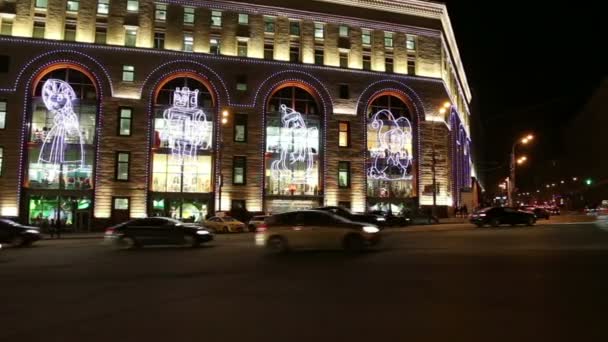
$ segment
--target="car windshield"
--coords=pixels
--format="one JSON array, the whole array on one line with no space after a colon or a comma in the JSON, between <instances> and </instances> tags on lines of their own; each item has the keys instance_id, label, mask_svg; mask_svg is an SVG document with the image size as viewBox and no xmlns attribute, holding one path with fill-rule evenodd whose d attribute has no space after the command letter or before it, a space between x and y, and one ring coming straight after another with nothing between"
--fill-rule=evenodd
<instances>
[{"instance_id":1,"label":"car windshield","mask_svg":"<svg viewBox=\"0 0 608 342\"><path fill-rule=\"evenodd\" d=\"M225 217L224 216L223 221L228 222L233 222L237 221L237 220L231 217Z\"/></svg>"}]
</instances>

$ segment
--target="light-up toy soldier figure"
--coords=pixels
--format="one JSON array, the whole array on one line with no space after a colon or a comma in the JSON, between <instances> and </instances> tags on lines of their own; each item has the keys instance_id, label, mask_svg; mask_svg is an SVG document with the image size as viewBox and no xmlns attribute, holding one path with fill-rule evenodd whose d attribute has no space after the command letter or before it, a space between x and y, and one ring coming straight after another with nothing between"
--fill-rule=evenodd
<instances>
[{"instance_id":1,"label":"light-up toy soldier figure","mask_svg":"<svg viewBox=\"0 0 608 342\"><path fill-rule=\"evenodd\" d=\"M204 112L198 106L198 96L199 90L191 91L188 87L178 88L175 89L173 99L173 105L164 111L163 116L165 124L165 128L161 133L161 140L166 141L171 149L172 155L180 161L190 161L196 156L197 148L207 149L210 147L209 130L209 123Z\"/></svg>"}]
</instances>

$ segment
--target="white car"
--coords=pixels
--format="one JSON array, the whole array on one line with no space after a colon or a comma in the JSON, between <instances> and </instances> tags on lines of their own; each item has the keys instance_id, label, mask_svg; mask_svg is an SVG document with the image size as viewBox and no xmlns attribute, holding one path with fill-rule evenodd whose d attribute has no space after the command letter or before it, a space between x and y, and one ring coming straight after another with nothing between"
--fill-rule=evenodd
<instances>
[{"instance_id":1,"label":"white car","mask_svg":"<svg viewBox=\"0 0 608 342\"><path fill-rule=\"evenodd\" d=\"M328 212L315 210L305 210L274 215L266 219L265 224L258 226L255 238L255 242L257 246L265 248L270 252L281 253L300 248L331 249L342 248L348 251L359 252L370 246L376 245L380 240L380 231L378 227L370 224L350 221L344 218Z\"/></svg>"},{"instance_id":2,"label":"white car","mask_svg":"<svg viewBox=\"0 0 608 342\"><path fill-rule=\"evenodd\" d=\"M257 228L258 227L263 224L266 218L270 216L266 215L259 215L257 216L253 216L251 219L248 224L248 228L250 232L255 232Z\"/></svg>"}]
</instances>

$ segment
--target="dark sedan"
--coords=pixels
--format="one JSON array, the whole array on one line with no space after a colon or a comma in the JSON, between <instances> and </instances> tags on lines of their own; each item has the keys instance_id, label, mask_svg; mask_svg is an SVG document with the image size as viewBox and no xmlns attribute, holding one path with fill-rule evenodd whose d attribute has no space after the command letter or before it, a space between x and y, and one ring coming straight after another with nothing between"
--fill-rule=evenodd
<instances>
[{"instance_id":1,"label":"dark sedan","mask_svg":"<svg viewBox=\"0 0 608 342\"><path fill-rule=\"evenodd\" d=\"M36 241L41 239L41 235L39 229L36 227L22 225L18 223L8 219L0 219L0 243L7 243L11 244L15 246L22 247L29 246Z\"/></svg>"},{"instance_id":2,"label":"dark sedan","mask_svg":"<svg viewBox=\"0 0 608 342\"><path fill-rule=\"evenodd\" d=\"M537 219L550 219L550 213L546 209L539 207L522 207L521 209L525 211L533 213Z\"/></svg>"},{"instance_id":3,"label":"dark sedan","mask_svg":"<svg viewBox=\"0 0 608 342\"><path fill-rule=\"evenodd\" d=\"M386 225L386 218L378 215L368 214L360 214L351 212L349 209L343 207L335 206L327 206L323 207L314 208L313 210L326 211L342 217L354 222L360 222L373 224L381 227Z\"/></svg>"},{"instance_id":4,"label":"dark sedan","mask_svg":"<svg viewBox=\"0 0 608 342\"><path fill-rule=\"evenodd\" d=\"M105 232L105 241L122 249L131 249L141 247L145 245L184 245L196 247L203 243L213 240L213 234L209 231L194 224L188 224L174 219L162 217L154 217L131 220L109 228Z\"/></svg>"},{"instance_id":5,"label":"dark sedan","mask_svg":"<svg viewBox=\"0 0 608 342\"><path fill-rule=\"evenodd\" d=\"M476 212L471 217L471 223L475 224L476 226L481 227L488 225L495 227L506 224L514 226L518 224L524 224L530 226L534 225L536 222L536 218L534 214L529 212L506 207L489 207Z\"/></svg>"}]
</instances>

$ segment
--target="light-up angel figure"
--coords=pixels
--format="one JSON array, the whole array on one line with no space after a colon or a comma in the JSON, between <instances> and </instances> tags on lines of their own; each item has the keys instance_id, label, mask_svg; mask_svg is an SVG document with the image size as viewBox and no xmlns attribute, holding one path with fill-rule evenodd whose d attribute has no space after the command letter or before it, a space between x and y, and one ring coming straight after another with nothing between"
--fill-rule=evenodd
<instances>
[{"instance_id":1,"label":"light-up angel figure","mask_svg":"<svg viewBox=\"0 0 608 342\"><path fill-rule=\"evenodd\" d=\"M196 151L200 148L205 149L210 149L211 126L207 119L203 110L198 107L198 96L199 90L191 90L187 87L179 88L175 89L173 96L173 105L164 111L163 115L164 121L164 130L162 130L160 136L161 140L167 142L172 151L172 155L180 161L190 162L196 155Z\"/></svg>"},{"instance_id":2,"label":"light-up angel figure","mask_svg":"<svg viewBox=\"0 0 608 342\"><path fill-rule=\"evenodd\" d=\"M53 179L59 170L61 165L67 165L72 170L81 169L84 164L85 155L83 146L84 142L80 129L78 117L73 110L73 103L76 99L75 93L71 86L66 82L58 79L48 79L44 84L42 88L42 99L47 109L54 114L53 119L53 125L44 138L38 160L39 164L45 165L45 169L48 179ZM76 144L77 148L67 157L66 150L69 144Z\"/></svg>"},{"instance_id":3,"label":"light-up angel figure","mask_svg":"<svg viewBox=\"0 0 608 342\"><path fill-rule=\"evenodd\" d=\"M393 114L388 110L384 109L373 115L370 125L372 129L376 130L376 144L374 148L370 150L371 158L371 165L368 171L368 176L374 179L390 181L411 179L413 177L408 174L408 168L412 162L411 148L412 144L412 127L410 121L404 117L395 118Z\"/></svg>"},{"instance_id":4,"label":"light-up angel figure","mask_svg":"<svg viewBox=\"0 0 608 342\"><path fill-rule=\"evenodd\" d=\"M282 127L281 140L286 139L280 142L280 159L272 162L271 169L273 177L285 179L292 184L310 184L314 177L313 173L314 159L313 161L314 151L311 145L309 136L318 136L317 128L307 128L306 123L301 113L295 111L285 105L281 105L279 110L281 114Z\"/></svg>"}]
</instances>

